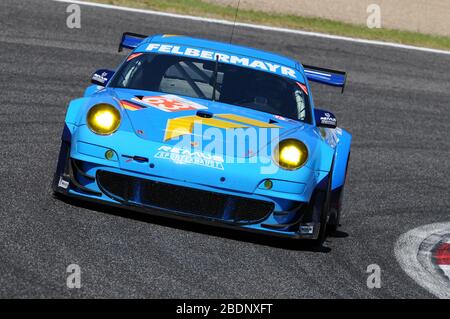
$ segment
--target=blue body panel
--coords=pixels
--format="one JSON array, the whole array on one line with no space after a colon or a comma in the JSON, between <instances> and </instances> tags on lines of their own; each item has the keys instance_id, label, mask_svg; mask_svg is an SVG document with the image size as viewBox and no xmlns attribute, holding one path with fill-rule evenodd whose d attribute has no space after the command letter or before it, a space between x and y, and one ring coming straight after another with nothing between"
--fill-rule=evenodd
<instances>
[{"instance_id":1,"label":"blue body panel","mask_svg":"<svg viewBox=\"0 0 450 319\"><path fill-rule=\"evenodd\" d=\"M170 113L151 108L137 111L125 108L121 101L131 101L134 96L156 97L162 93L113 88L91 85L86 89L84 97L71 101L67 109L63 141L70 144L70 158L83 164L84 174L95 177L98 171L107 171L168 184L242 197L273 203L275 212L289 211L301 203L309 203L314 192L324 180L332 176L332 191L343 186L350 149L351 135L343 129L320 128L315 125L283 118L246 108L205 100L182 97L198 107L219 115L223 114L257 121L261 123L276 123L276 134L269 129L267 140L253 149L249 146L243 154L235 153L231 159L224 153L218 167L202 166L197 163L182 163L160 156L161 152L170 152L178 145L175 141L165 139L169 121L181 116L195 116L197 109L193 109ZM268 68L267 72L274 72L305 84L310 93L308 77L300 63L289 58L269 52L223 43L181 36L156 35L143 40L124 36L122 47L135 48L132 53L151 52L163 49L163 54L199 54L204 51L211 51L213 60L216 53L226 55L230 64L235 60L247 63L244 67ZM114 106L119 110L122 119L119 129L113 134L106 136L94 134L86 125L86 114L90 107L99 103L106 103ZM304 166L296 170L284 170L274 163L272 154L276 146L274 141L292 138L302 141L308 149L308 159ZM79 183L98 194L93 194L74 188L67 189L67 194L121 205L121 203L104 194L95 180L79 176ZM297 232L265 228L261 223L240 226L240 227L297 237ZM288 214L271 214L263 224L288 223L292 216ZM269 179L273 185L269 190L264 186L264 182ZM109 150L113 151L113 156L107 160L104 153ZM228 145L225 140L216 142L225 149ZM203 136L197 137L199 143L205 143L207 138ZM204 59L211 59L211 55L204 53ZM143 158L148 161L133 160L133 158ZM253 157L259 158L257 163L252 162ZM188 152L195 151L193 146ZM314 105L311 97L312 110Z\"/></svg>"}]
</instances>

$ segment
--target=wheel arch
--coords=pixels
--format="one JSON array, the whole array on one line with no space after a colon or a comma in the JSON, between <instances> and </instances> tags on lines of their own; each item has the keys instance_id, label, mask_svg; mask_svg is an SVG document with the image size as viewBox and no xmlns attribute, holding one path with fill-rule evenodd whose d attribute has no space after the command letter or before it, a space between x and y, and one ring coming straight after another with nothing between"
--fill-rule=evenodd
<instances>
[{"instance_id":1,"label":"wheel arch","mask_svg":"<svg viewBox=\"0 0 450 319\"><path fill-rule=\"evenodd\" d=\"M350 153L352 136L346 131L342 130L342 135L340 138L339 142L336 147L334 155L334 165L332 168L332 191L343 186L345 182L347 167L348 162Z\"/></svg>"}]
</instances>

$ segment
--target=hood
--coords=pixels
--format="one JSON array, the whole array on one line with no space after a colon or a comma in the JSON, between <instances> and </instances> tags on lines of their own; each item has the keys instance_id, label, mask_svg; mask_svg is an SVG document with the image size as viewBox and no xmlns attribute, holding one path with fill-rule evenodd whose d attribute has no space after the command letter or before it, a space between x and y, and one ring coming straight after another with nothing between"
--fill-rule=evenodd
<instances>
[{"instance_id":1,"label":"hood","mask_svg":"<svg viewBox=\"0 0 450 319\"><path fill-rule=\"evenodd\" d=\"M272 140L287 136L311 126L301 122L279 116L242 107L212 101L156 92L115 88L109 90L112 95L119 100L129 119L136 135L143 139L158 143L187 149L192 147L210 151L224 156L245 157L255 156L268 146Z\"/></svg>"}]
</instances>

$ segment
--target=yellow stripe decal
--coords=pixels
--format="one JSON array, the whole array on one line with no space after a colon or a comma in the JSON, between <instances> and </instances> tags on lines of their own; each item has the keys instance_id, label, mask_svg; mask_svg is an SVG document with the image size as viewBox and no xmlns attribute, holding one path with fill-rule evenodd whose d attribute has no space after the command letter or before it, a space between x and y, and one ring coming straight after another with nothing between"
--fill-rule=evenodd
<instances>
[{"instance_id":1,"label":"yellow stripe decal","mask_svg":"<svg viewBox=\"0 0 450 319\"><path fill-rule=\"evenodd\" d=\"M247 124L253 126L259 127L262 128L279 128L279 126L268 123L262 121L256 120L246 117L233 114L218 114L214 117L222 118L238 122Z\"/></svg>"},{"instance_id":2,"label":"yellow stripe decal","mask_svg":"<svg viewBox=\"0 0 450 319\"><path fill-rule=\"evenodd\" d=\"M243 124L226 121L215 118L204 118L197 116L187 116L167 120L167 123L165 132L164 141L165 141L181 136L181 135L192 134L194 128L194 124L206 125L214 127L227 129L238 128L245 128L249 126Z\"/></svg>"}]
</instances>

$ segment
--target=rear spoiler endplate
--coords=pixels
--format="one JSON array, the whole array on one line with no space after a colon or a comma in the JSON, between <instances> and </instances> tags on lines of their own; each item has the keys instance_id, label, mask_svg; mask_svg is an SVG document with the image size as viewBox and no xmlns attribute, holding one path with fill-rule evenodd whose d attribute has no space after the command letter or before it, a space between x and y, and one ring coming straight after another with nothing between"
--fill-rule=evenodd
<instances>
[{"instance_id":1,"label":"rear spoiler endplate","mask_svg":"<svg viewBox=\"0 0 450 319\"><path fill-rule=\"evenodd\" d=\"M128 32L124 32L121 39L120 46L119 44L118 52L122 52L123 48L130 49L135 49L144 39L148 37L148 36L135 33Z\"/></svg>"},{"instance_id":2,"label":"rear spoiler endplate","mask_svg":"<svg viewBox=\"0 0 450 319\"><path fill-rule=\"evenodd\" d=\"M318 67L307 65L303 65L306 76L309 81L311 81L323 84L342 88L342 94L345 88L347 77L346 72L335 70Z\"/></svg>"}]
</instances>

